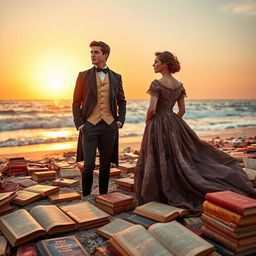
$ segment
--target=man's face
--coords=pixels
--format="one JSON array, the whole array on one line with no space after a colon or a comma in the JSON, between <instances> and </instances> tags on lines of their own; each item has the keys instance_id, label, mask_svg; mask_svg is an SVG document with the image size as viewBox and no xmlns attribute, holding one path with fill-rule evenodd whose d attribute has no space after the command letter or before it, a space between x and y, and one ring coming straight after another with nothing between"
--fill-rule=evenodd
<instances>
[{"instance_id":1,"label":"man's face","mask_svg":"<svg viewBox=\"0 0 256 256\"><path fill-rule=\"evenodd\" d=\"M96 46L92 46L91 49L91 56L92 64L93 64L99 67L104 67L106 63L107 59L107 54L103 54L101 48L102 47Z\"/></svg>"}]
</instances>

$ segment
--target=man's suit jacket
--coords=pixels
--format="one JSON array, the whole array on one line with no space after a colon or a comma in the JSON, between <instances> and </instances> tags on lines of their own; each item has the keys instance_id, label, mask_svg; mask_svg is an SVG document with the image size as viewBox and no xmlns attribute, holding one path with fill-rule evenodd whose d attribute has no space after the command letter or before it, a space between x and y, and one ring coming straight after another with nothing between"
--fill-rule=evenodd
<instances>
[{"instance_id":1,"label":"man's suit jacket","mask_svg":"<svg viewBox=\"0 0 256 256\"><path fill-rule=\"evenodd\" d=\"M94 108L97 103L97 88L95 71L95 67L90 69L79 73L74 91L72 107L73 113L74 122L77 129L82 125L83 125L92 112ZM118 74L109 69L110 93L110 104L112 113L115 121L120 121L123 125L125 121L126 107L126 102L124 93L122 83L121 75ZM79 134L77 152L77 161L83 161L82 140L82 135L80 131ZM117 136L111 162L118 164L118 136Z\"/></svg>"}]
</instances>

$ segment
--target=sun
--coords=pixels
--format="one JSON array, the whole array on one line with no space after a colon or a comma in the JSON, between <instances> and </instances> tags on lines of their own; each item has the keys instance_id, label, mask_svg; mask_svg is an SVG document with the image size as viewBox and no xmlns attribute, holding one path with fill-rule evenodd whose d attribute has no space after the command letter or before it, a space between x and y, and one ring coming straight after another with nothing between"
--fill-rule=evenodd
<instances>
[{"instance_id":1,"label":"sun","mask_svg":"<svg viewBox=\"0 0 256 256\"><path fill-rule=\"evenodd\" d=\"M52 76L54 77L50 77L49 80L49 85L53 90L57 90L62 88L61 87L63 86L63 81L62 77L58 76Z\"/></svg>"}]
</instances>

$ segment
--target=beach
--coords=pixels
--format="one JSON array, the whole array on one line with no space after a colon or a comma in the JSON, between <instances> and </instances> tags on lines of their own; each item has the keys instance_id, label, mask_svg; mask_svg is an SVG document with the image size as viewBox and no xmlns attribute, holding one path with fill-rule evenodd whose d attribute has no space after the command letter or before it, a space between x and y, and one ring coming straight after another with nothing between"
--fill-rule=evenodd
<instances>
[{"instance_id":1,"label":"beach","mask_svg":"<svg viewBox=\"0 0 256 256\"><path fill-rule=\"evenodd\" d=\"M8 147L0 148L0 159L8 157L22 156L26 158L33 159L35 160L47 157L52 157L63 154L65 152L76 151L77 143L76 141L68 141L66 142L49 143L35 144L26 146ZM246 136L247 137L256 136L256 127L247 127L243 128L237 128L221 130L210 131L202 133L198 132L198 135L202 140L209 141L216 137L220 137L224 139L234 137L234 138ZM139 150L142 138L142 136L129 136L125 137L120 137L119 142L119 152L123 152L125 148L130 148L132 152L132 150Z\"/></svg>"}]
</instances>

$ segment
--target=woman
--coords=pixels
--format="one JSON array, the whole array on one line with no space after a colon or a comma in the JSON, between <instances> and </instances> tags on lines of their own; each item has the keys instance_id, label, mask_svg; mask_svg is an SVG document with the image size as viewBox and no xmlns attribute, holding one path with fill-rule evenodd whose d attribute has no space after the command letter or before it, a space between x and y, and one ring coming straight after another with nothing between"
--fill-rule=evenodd
<instances>
[{"instance_id":1,"label":"woman","mask_svg":"<svg viewBox=\"0 0 256 256\"><path fill-rule=\"evenodd\" d=\"M180 70L180 64L177 58L171 52L165 51L156 53L155 61L153 65L155 73L161 73L161 79L152 82L148 91L150 95L150 102L146 118L146 125L141 146L140 156L136 168L135 176L136 196L139 205L151 201L156 201L166 203L178 207L189 209L196 214L200 214L202 210L202 205L206 193L211 192L225 190L231 190L252 197L256 197L256 191L252 186L247 176L241 169L237 161L227 154L213 147L209 144L199 139L195 132L190 128L182 118L185 112L185 106L184 97L187 95L182 84L171 75ZM173 107L177 101L179 112L173 113Z\"/></svg>"}]
</instances>

